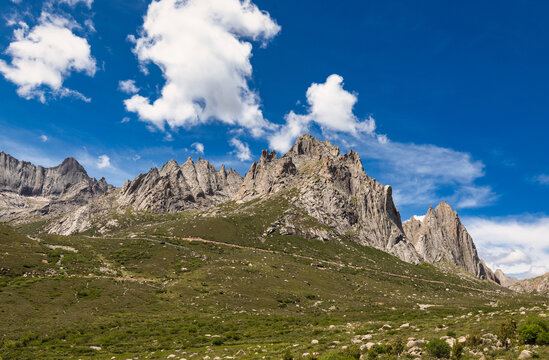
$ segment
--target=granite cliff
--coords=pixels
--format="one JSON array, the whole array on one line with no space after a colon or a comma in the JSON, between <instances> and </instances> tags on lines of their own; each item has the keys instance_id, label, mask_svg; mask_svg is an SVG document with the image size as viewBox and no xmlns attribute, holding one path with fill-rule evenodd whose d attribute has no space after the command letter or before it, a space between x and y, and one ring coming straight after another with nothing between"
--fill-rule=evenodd
<instances>
[{"instance_id":1,"label":"granite cliff","mask_svg":"<svg viewBox=\"0 0 549 360\"><path fill-rule=\"evenodd\" d=\"M6 153L0 151L0 210L0 219L5 220L20 219L26 217L60 214L90 203L114 188L102 178L99 180L89 177L84 168L73 158L67 158L59 166L48 168L33 165L29 162L18 160Z\"/></svg>"},{"instance_id":2,"label":"granite cliff","mask_svg":"<svg viewBox=\"0 0 549 360\"><path fill-rule=\"evenodd\" d=\"M402 225L406 235L422 258L427 262L435 264L445 262L455 265L480 278L498 282L494 274L479 257L473 240L462 223L457 213L445 202L441 202L434 210L431 206L422 220L413 217Z\"/></svg>"}]
</instances>

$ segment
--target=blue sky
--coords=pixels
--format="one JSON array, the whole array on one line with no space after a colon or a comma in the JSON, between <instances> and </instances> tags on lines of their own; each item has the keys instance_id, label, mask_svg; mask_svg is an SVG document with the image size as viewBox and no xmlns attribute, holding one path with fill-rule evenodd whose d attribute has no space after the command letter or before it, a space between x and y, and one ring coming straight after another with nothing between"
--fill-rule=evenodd
<instances>
[{"instance_id":1,"label":"blue sky","mask_svg":"<svg viewBox=\"0 0 549 360\"><path fill-rule=\"evenodd\" d=\"M300 132L309 132L340 146L345 151L352 148L360 154L367 174L392 187L403 219L426 212L428 207L446 199L460 213L489 265L522 277L549 272L549 224L546 205L549 201L549 169L547 145L549 82L549 28L546 22L549 4L541 2L491 1L478 2L420 1L299 1L257 0L252 2L208 0L177 5L174 0L67 0L7 1L0 2L0 127L0 148L16 157L50 167L72 155L82 162L92 176L103 177L120 187L125 180L173 158L180 162L202 156L219 166L224 163L244 174L263 148L275 148L283 153Z\"/></svg>"}]
</instances>

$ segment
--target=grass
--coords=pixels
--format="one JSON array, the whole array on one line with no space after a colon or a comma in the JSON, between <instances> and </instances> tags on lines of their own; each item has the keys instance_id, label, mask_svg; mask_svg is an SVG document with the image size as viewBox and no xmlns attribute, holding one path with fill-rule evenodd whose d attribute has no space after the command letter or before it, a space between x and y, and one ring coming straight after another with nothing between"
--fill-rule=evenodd
<instances>
[{"instance_id":1,"label":"grass","mask_svg":"<svg viewBox=\"0 0 549 360\"><path fill-rule=\"evenodd\" d=\"M364 355L390 359L389 346L412 337L428 341L442 336L495 333L504 320L514 316L519 324L528 316L548 312L548 298L537 295L520 295L460 272L444 271L428 264L411 265L379 250L357 245L344 236L324 241L292 235L263 234L273 222L288 214L302 218L301 226L323 226L291 207L292 191L269 200L238 204L233 202L219 205L220 213L193 212L168 215L127 212L120 215L118 227L103 235L93 230L74 236L59 236L40 233L40 226L26 226L18 230L0 224L0 247L2 274L0 278L0 359L91 359L166 358L172 354L179 358L224 357L282 359L285 354L297 359L308 353L322 359L346 359L353 356L348 350L359 336L371 335L373 339L355 344ZM372 355L358 346L369 341L379 342L380 353ZM489 352L503 359L517 358L520 348L518 342L507 353ZM188 241L188 237L199 237L219 243ZM535 350L542 358L549 355L546 346ZM30 239L21 232L27 232L40 241ZM469 348L483 348L484 344L473 344ZM464 359L472 358L467 350ZM392 327L380 330L386 324Z\"/></svg>"}]
</instances>

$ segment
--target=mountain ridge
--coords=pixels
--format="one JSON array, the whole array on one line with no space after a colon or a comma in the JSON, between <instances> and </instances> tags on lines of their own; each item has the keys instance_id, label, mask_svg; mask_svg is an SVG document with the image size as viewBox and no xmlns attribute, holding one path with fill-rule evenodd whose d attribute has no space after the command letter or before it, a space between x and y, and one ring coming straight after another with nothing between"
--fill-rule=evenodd
<instances>
[{"instance_id":1,"label":"mountain ridge","mask_svg":"<svg viewBox=\"0 0 549 360\"><path fill-rule=\"evenodd\" d=\"M243 179L236 171L221 166L218 170L206 160L200 158L195 163L190 156L182 165L172 159L159 168L154 168L129 180L120 188L111 187L97 197L90 198L65 212L58 218L48 223L45 228L50 233L65 235L83 232L93 227L103 233L120 226L113 216L120 216L128 210L158 213L175 213L187 210L207 210L227 201L242 203L266 199L288 191L296 191L291 202L304 213L286 212L265 229L265 234L275 232L288 235L297 235L326 241L343 236L360 245L371 246L394 255L407 262L418 264L423 261L434 264L446 261L480 278L501 282L478 256L474 243L455 211L446 203L441 203L436 209L430 208L423 220L427 226L415 218L403 223L398 210L393 201L391 186L382 184L367 175L359 155L352 150L345 154L327 140L321 141L309 134L299 136L289 151L280 156L274 151L263 150L259 160L253 163ZM76 179L87 174L82 166L74 159L68 158L53 170ZM302 214L314 219L321 227L303 226ZM203 216L218 216L220 211L207 213Z\"/></svg>"},{"instance_id":2,"label":"mountain ridge","mask_svg":"<svg viewBox=\"0 0 549 360\"><path fill-rule=\"evenodd\" d=\"M83 166L75 159L71 157L66 158L62 163L54 167L47 168L35 165L26 161L21 161L2 151L0 155L0 207L3 211L0 219L7 220L31 216L57 215L66 212L93 201L114 188L106 182L105 177L99 180L89 177Z\"/></svg>"}]
</instances>

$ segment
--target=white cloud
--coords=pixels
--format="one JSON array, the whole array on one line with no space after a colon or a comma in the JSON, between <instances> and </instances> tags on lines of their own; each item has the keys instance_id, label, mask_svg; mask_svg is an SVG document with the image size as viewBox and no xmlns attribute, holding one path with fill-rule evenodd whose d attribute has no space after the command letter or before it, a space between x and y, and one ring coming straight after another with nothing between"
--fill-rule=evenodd
<instances>
[{"instance_id":1,"label":"white cloud","mask_svg":"<svg viewBox=\"0 0 549 360\"><path fill-rule=\"evenodd\" d=\"M543 216L538 217L524 216L520 217L494 218L490 219L472 217L463 219L468 231L472 235L480 255L492 269L502 269L505 274L522 278L534 277L549 272L549 217Z\"/></svg>"},{"instance_id":2,"label":"white cloud","mask_svg":"<svg viewBox=\"0 0 549 360\"><path fill-rule=\"evenodd\" d=\"M353 108L357 101L357 96L343 89L343 78L337 74L333 74L328 77L325 83L321 84L313 83L308 89L306 94L309 107L307 114L301 115L291 112L285 116L286 123L270 138L270 146L276 150L284 152L290 148L294 140L303 133L308 131L310 122L318 124L324 132L340 132L350 134L356 136L365 134L372 135L375 130L375 122L373 118L369 117L368 119L361 121L353 114ZM389 139L384 135L380 135L381 142Z\"/></svg>"},{"instance_id":3,"label":"white cloud","mask_svg":"<svg viewBox=\"0 0 549 360\"><path fill-rule=\"evenodd\" d=\"M285 123L269 137L270 147L283 152L288 150L299 135L309 131L313 123L321 127L323 135L333 140L338 140L343 146L354 149L365 159L373 160L383 175L383 182L393 185L395 201L399 205L432 205L445 199L458 208L469 208L490 205L497 197L489 186L480 186L474 183L485 174L483 162L473 160L470 154L434 145L421 145L391 141L386 134L376 134L376 121L371 117L361 121L352 111L357 101L357 95L343 89L343 77L334 74L328 77L324 84L312 84L307 91L308 113L299 115L292 111L285 116Z\"/></svg>"},{"instance_id":4,"label":"white cloud","mask_svg":"<svg viewBox=\"0 0 549 360\"><path fill-rule=\"evenodd\" d=\"M105 155L102 155L98 157L97 166L99 169L110 168L111 166L110 160L109 156Z\"/></svg>"},{"instance_id":5,"label":"white cloud","mask_svg":"<svg viewBox=\"0 0 549 360\"><path fill-rule=\"evenodd\" d=\"M79 4L83 4L89 8L91 9L92 5L94 0L56 0L60 3L66 4L73 7Z\"/></svg>"},{"instance_id":6,"label":"white cloud","mask_svg":"<svg viewBox=\"0 0 549 360\"><path fill-rule=\"evenodd\" d=\"M154 63L161 69L166 80L159 99L153 100L138 94L125 101L127 111L138 113L140 120L154 124L157 128L164 129L166 123L172 128L183 126L189 127L216 119L221 122L246 128L255 136L261 136L266 129L270 129L274 126L263 117L259 96L247 85L252 73L251 63L252 45L248 40L265 43L277 34L280 28L266 12L260 10L249 0L159 0L152 1L146 14L142 32L139 38L129 37L136 42L134 50L144 70L149 63Z\"/></svg>"},{"instance_id":7,"label":"white cloud","mask_svg":"<svg viewBox=\"0 0 549 360\"><path fill-rule=\"evenodd\" d=\"M197 153L202 154L204 153L204 145L201 143L196 142L191 145L195 150Z\"/></svg>"},{"instance_id":8,"label":"white cloud","mask_svg":"<svg viewBox=\"0 0 549 360\"><path fill-rule=\"evenodd\" d=\"M121 123L126 123L130 122L130 118L128 117L124 117L121 121Z\"/></svg>"},{"instance_id":9,"label":"white cloud","mask_svg":"<svg viewBox=\"0 0 549 360\"><path fill-rule=\"evenodd\" d=\"M382 141L377 137L364 136L357 142L350 144L372 168L374 164L383 176L383 181L393 186L393 194L397 206L410 205L433 205L443 200L447 201L457 208L472 208L486 206L492 204L497 198L490 186L477 185L475 181L484 176L484 164L480 161L474 160L470 154L451 149L428 144L400 143L387 139Z\"/></svg>"},{"instance_id":10,"label":"white cloud","mask_svg":"<svg viewBox=\"0 0 549 360\"><path fill-rule=\"evenodd\" d=\"M40 137L43 142L47 142L48 140L48 136L44 135L41 135Z\"/></svg>"},{"instance_id":11,"label":"white cloud","mask_svg":"<svg viewBox=\"0 0 549 360\"><path fill-rule=\"evenodd\" d=\"M423 222L423 221L425 217L425 215L413 215L412 218L414 218L419 221Z\"/></svg>"},{"instance_id":12,"label":"white cloud","mask_svg":"<svg viewBox=\"0 0 549 360\"><path fill-rule=\"evenodd\" d=\"M27 24L20 22L19 27L14 30L14 39L4 52L11 57L11 65L0 59L0 73L8 80L17 85L17 93L25 99L38 98L42 103L46 101L47 89L54 96L60 97L73 96L89 102L89 99L76 91L63 87L64 80L72 71L83 72L90 76L95 75L96 65L95 60L91 55L90 47L87 40L74 34L72 30L79 25L64 17L43 12L36 26L31 29Z\"/></svg>"},{"instance_id":13,"label":"white cloud","mask_svg":"<svg viewBox=\"0 0 549 360\"><path fill-rule=\"evenodd\" d=\"M534 179L536 182L542 185L549 185L549 174L539 174L541 175L537 175Z\"/></svg>"},{"instance_id":14,"label":"white cloud","mask_svg":"<svg viewBox=\"0 0 549 360\"><path fill-rule=\"evenodd\" d=\"M123 80L119 81L119 90L127 94L135 94L139 92L140 90L136 85L134 80L128 80L122 81Z\"/></svg>"},{"instance_id":15,"label":"white cloud","mask_svg":"<svg viewBox=\"0 0 549 360\"><path fill-rule=\"evenodd\" d=\"M238 139L233 137L230 141L230 143L235 149L233 153L240 161L248 161L252 159L251 152L249 148L248 144L244 143Z\"/></svg>"}]
</instances>

